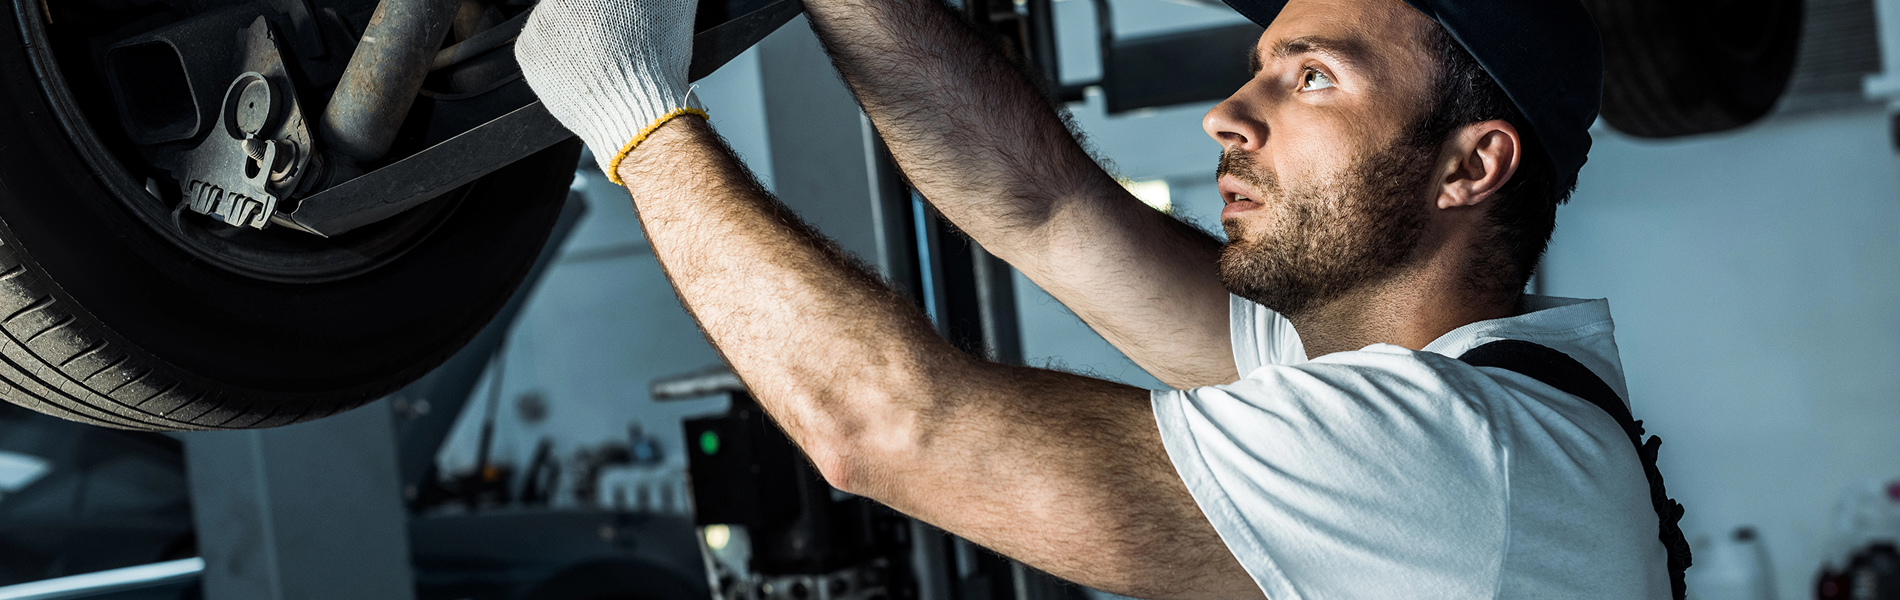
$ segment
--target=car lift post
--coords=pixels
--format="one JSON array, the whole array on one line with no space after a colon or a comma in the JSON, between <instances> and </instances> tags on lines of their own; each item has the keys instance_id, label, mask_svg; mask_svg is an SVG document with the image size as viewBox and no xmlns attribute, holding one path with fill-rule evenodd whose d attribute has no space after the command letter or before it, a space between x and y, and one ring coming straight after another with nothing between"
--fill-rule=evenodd
<instances>
[{"instance_id":1,"label":"car lift post","mask_svg":"<svg viewBox=\"0 0 1900 600\"><path fill-rule=\"evenodd\" d=\"M415 596L406 514L399 485L393 413L385 401L335 416L277 429L190 433L185 438L187 469L199 549L206 563L202 581L207 600L290 600L340 598L371 600L412 600Z\"/></svg>"}]
</instances>

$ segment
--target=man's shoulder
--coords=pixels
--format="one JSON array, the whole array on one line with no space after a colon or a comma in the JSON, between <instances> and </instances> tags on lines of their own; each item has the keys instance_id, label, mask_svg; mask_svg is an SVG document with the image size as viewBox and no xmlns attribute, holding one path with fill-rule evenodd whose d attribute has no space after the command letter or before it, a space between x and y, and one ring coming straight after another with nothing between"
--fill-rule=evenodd
<instances>
[{"instance_id":1,"label":"man's shoulder","mask_svg":"<svg viewBox=\"0 0 1900 600\"><path fill-rule=\"evenodd\" d=\"M1498 407L1513 404L1510 399L1519 393L1509 381L1500 382L1491 374L1444 355L1377 343L1358 350L1330 354L1297 364L1270 364L1257 367L1234 383L1181 392L1188 403L1236 408L1222 417L1236 424L1252 418L1274 423L1262 426L1313 430L1333 444L1394 445L1395 458L1411 451L1424 452L1429 448L1449 459L1455 455L1464 459L1501 452L1501 440L1495 438ZM1313 433L1287 431L1282 434L1297 437Z\"/></svg>"},{"instance_id":2,"label":"man's shoulder","mask_svg":"<svg viewBox=\"0 0 1900 600\"><path fill-rule=\"evenodd\" d=\"M1607 299L1579 299L1526 295L1523 301L1526 311L1511 317L1474 322L1452 330L1426 346L1424 351L1455 359L1471 349L1489 342L1508 339L1532 342L1557 350L1585 365L1628 402L1627 387L1614 334L1615 327ZM1298 366L1309 362L1293 325L1283 316L1259 304L1234 295L1229 301L1233 348L1238 372L1244 378L1261 368L1271 366ZM1446 369L1463 372L1458 366L1434 360L1429 364L1418 364L1415 357L1398 352L1398 347L1375 345L1354 352L1338 353L1321 358L1338 363L1358 364L1369 369L1380 365L1405 367L1404 372L1416 375L1443 374ZM1382 353L1415 360L1353 360L1366 352Z\"/></svg>"},{"instance_id":3,"label":"man's shoulder","mask_svg":"<svg viewBox=\"0 0 1900 600\"><path fill-rule=\"evenodd\" d=\"M1374 346L1293 365L1263 365L1234 383L1156 394L1155 410L1163 441L1183 480L1240 561L1272 592L1302 588L1320 597L1354 595L1363 590L1434 589L1468 597L1490 597L1509 539L1509 454L1497 437L1482 403L1445 400L1465 397L1450 358L1392 346ZM1353 577L1340 577L1342 564L1352 564Z\"/></svg>"},{"instance_id":4,"label":"man's shoulder","mask_svg":"<svg viewBox=\"0 0 1900 600\"><path fill-rule=\"evenodd\" d=\"M1476 366L1442 353L1377 343L1355 351L1337 352L1294 365L1262 365L1231 384L1185 392L1187 401L1247 407L1224 415L1237 425L1249 418L1275 422L1275 427L1324 429L1330 443L1386 445L1392 443L1451 462L1490 455L1508 470L1510 462L1546 463L1532 455L1619 456L1630 450L1620 425L1600 408L1534 378L1506 369ZM1575 342L1563 346L1581 354Z\"/></svg>"},{"instance_id":5,"label":"man's shoulder","mask_svg":"<svg viewBox=\"0 0 1900 600\"><path fill-rule=\"evenodd\" d=\"M1236 554L1262 581L1313 585L1312 573L1327 572L1346 555L1378 558L1354 572L1383 571L1410 582L1432 580L1450 586L1475 583L1447 573L1496 573L1489 581L1512 589L1595 589L1603 583L1541 569L1541 565L1594 560L1607 538L1617 540L1617 565L1629 565L1631 577L1648 582L1655 552L1653 519L1647 520L1646 484L1620 426L1598 408L1519 373L1470 365L1456 358L1475 346L1499 339L1528 340L1569 354L1625 394L1607 301L1533 298L1523 315L1462 326L1422 350L1379 344L1304 361L1260 362L1231 384L1156 394L1156 412L1169 452L1199 502L1224 509L1209 515L1224 538L1237 541ZM1263 307L1235 300L1237 356L1246 337L1290 335L1290 324ZM1365 531L1368 527L1397 534L1377 545L1362 537L1329 537L1314 532ZM1433 562L1441 554L1463 556L1464 562ZM1490 589L1472 589L1474 597L1495 593ZM1271 348L1273 339L1250 347ZM1361 578L1354 586L1379 583Z\"/></svg>"},{"instance_id":6,"label":"man's shoulder","mask_svg":"<svg viewBox=\"0 0 1900 600\"><path fill-rule=\"evenodd\" d=\"M1629 398L1619 351L1615 338L1615 326L1607 299L1576 299L1528 295L1524 299L1526 311L1513 317L1475 322L1448 332L1423 349L1450 357L1458 357L1479 346L1501 340L1516 340L1534 343L1561 352L1585 366L1627 403Z\"/></svg>"}]
</instances>

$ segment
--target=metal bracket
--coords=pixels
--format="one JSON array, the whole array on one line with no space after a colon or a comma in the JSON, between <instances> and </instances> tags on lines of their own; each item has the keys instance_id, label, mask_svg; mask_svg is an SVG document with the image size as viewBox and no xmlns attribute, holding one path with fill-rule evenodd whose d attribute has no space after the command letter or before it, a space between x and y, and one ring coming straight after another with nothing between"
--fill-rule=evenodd
<instances>
[{"instance_id":1,"label":"metal bracket","mask_svg":"<svg viewBox=\"0 0 1900 600\"><path fill-rule=\"evenodd\" d=\"M325 237L334 236L399 214L573 136L537 101L405 158L300 200L294 211L276 215L274 223ZM800 0L781 0L696 34L689 77L696 80L718 69L803 11Z\"/></svg>"},{"instance_id":2,"label":"metal bracket","mask_svg":"<svg viewBox=\"0 0 1900 600\"><path fill-rule=\"evenodd\" d=\"M278 214L273 220L278 224L328 238L398 214L573 136L537 101L401 160L301 200L293 212Z\"/></svg>"},{"instance_id":3,"label":"metal bracket","mask_svg":"<svg viewBox=\"0 0 1900 600\"><path fill-rule=\"evenodd\" d=\"M261 229L269 225L281 199L292 193L300 176L306 173L313 151L312 141L271 27L266 19L259 16L250 27L239 30L239 46L246 70L230 84L218 109L218 125L198 147L186 153L172 172L179 181L189 210L220 219L231 226L246 226Z\"/></svg>"},{"instance_id":4,"label":"metal bracket","mask_svg":"<svg viewBox=\"0 0 1900 600\"><path fill-rule=\"evenodd\" d=\"M697 33L694 37L693 53L689 69L689 79L696 80L709 75L756 44L784 24L803 12L802 0L779 0L773 3Z\"/></svg>"},{"instance_id":5,"label":"metal bracket","mask_svg":"<svg viewBox=\"0 0 1900 600\"><path fill-rule=\"evenodd\" d=\"M327 238L394 216L572 136L537 101L412 155L309 196L290 206L286 199L321 182L309 175L317 152L285 65L279 38L264 17L257 17L248 28L240 29L234 49L243 57L243 74L231 84L215 110L200 89L196 95L212 131L198 147L184 154L170 169L179 182L190 209L234 225L261 229L274 223ZM696 34L689 74L693 80L709 75L803 11L800 0L780 0ZM140 138L150 142L186 137L202 129L182 117L167 130ZM191 61L187 74L203 74L206 68ZM488 37L507 35L500 27ZM268 101L260 108L252 103L260 99Z\"/></svg>"},{"instance_id":6,"label":"metal bracket","mask_svg":"<svg viewBox=\"0 0 1900 600\"><path fill-rule=\"evenodd\" d=\"M231 35L264 14L258 4L242 4L205 14L117 42L106 51L105 66L114 101L126 134L137 144L154 144L191 139L218 123L217 110L224 86L233 74L233 56L238 56L243 37Z\"/></svg>"},{"instance_id":7,"label":"metal bracket","mask_svg":"<svg viewBox=\"0 0 1900 600\"><path fill-rule=\"evenodd\" d=\"M261 156L254 159L247 152L247 145L255 149L256 144L246 144L256 139L224 139L214 133L205 143L188 155L183 189L189 210L220 219L231 226L249 226L260 229L266 226L278 203L278 197L269 191L269 172L258 166L274 164L280 153L278 144L269 140L258 140L262 146Z\"/></svg>"}]
</instances>

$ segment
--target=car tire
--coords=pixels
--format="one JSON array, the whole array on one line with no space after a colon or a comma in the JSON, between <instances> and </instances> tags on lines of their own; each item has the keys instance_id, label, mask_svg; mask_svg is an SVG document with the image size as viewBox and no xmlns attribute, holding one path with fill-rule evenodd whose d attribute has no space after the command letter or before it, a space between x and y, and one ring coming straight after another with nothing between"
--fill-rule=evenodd
<instances>
[{"instance_id":1,"label":"car tire","mask_svg":"<svg viewBox=\"0 0 1900 600\"><path fill-rule=\"evenodd\" d=\"M371 270L321 282L268 281L211 265L178 247L126 208L122 191L142 187L84 150L89 124L56 118L44 73L36 70L13 9L0 13L0 397L39 412L103 426L147 430L231 429L285 425L331 415L385 395L426 373L461 347L495 315L533 265L560 213L581 147L575 140L558 144L432 202L445 203L427 235Z\"/></svg>"},{"instance_id":2,"label":"car tire","mask_svg":"<svg viewBox=\"0 0 1900 600\"><path fill-rule=\"evenodd\" d=\"M1599 27L1604 43L1605 84L1601 116L1610 126L1630 135L1647 138L1667 138L1724 131L1747 125L1765 116L1782 96L1792 73L1802 28L1803 8L1802 0L1744 0L1737 2L1666 0L1585 0Z\"/></svg>"}]
</instances>

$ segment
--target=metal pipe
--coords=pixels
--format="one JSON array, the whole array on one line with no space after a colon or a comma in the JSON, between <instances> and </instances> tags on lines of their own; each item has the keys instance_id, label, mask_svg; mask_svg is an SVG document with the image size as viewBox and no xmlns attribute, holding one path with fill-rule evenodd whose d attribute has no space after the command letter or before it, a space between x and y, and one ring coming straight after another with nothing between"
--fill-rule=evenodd
<instances>
[{"instance_id":1,"label":"metal pipe","mask_svg":"<svg viewBox=\"0 0 1900 600\"><path fill-rule=\"evenodd\" d=\"M334 153L363 163L381 159L388 151L425 78L460 5L460 0L382 0L378 5L341 78L319 124L321 138Z\"/></svg>"},{"instance_id":2,"label":"metal pipe","mask_svg":"<svg viewBox=\"0 0 1900 600\"><path fill-rule=\"evenodd\" d=\"M446 68L515 41L524 27L526 20L532 12L524 12L519 15L495 26L481 31L453 45L441 50L434 55L430 69L432 71Z\"/></svg>"}]
</instances>

